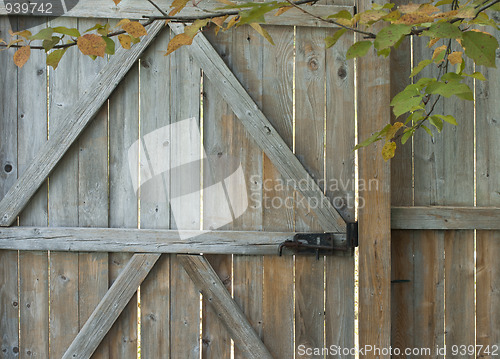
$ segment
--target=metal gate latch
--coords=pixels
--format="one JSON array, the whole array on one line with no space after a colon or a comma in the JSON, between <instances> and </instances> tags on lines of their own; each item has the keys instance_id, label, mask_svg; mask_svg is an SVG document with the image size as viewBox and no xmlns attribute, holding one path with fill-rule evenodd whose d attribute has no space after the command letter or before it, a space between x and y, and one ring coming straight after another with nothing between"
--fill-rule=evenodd
<instances>
[{"instance_id":1,"label":"metal gate latch","mask_svg":"<svg viewBox=\"0 0 500 359\"><path fill-rule=\"evenodd\" d=\"M339 242L340 233L298 233L294 235L293 239L281 243L278 248L279 257L281 256L284 248L288 248L292 250L297 254L316 254L318 260L320 255L330 255L337 251L348 251L358 246L358 226L356 221L351 223L347 223L347 232L345 235L345 241Z\"/></svg>"}]
</instances>

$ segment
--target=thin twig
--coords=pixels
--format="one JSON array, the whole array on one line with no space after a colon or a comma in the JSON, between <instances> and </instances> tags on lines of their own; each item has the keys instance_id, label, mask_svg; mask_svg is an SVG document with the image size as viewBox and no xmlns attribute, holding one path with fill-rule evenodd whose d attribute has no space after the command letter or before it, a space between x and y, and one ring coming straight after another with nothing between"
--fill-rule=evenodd
<instances>
[{"instance_id":1,"label":"thin twig","mask_svg":"<svg viewBox=\"0 0 500 359\"><path fill-rule=\"evenodd\" d=\"M150 4L154 6L163 16L168 16L168 14L159 7L155 2L151 0L147 0Z\"/></svg>"}]
</instances>

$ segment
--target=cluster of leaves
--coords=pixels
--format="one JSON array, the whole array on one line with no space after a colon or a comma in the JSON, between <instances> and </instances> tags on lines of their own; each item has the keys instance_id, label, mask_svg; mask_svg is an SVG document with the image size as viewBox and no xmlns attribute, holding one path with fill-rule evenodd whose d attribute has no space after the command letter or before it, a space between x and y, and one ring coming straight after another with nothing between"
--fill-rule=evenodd
<instances>
[{"instance_id":1,"label":"cluster of leaves","mask_svg":"<svg viewBox=\"0 0 500 359\"><path fill-rule=\"evenodd\" d=\"M76 45L83 55L87 55L94 59L98 57L104 57L105 54L112 55L115 53L115 43L111 37L116 35L122 47L126 49L130 49L131 45L140 41L140 37L145 36L147 32L143 25L136 21L131 21L127 19L123 19L114 27L121 30L113 32L109 24L102 25L98 24L86 30L82 35L78 29L61 26L44 28L34 35L28 30L16 32L10 32L12 39L8 44L1 38L0 42L6 45L4 49L14 46L19 48L13 55L14 63L21 69L30 57L32 48L38 49L42 49L47 53L46 61L47 65L56 69L61 59L69 47ZM41 41L41 46L32 46L33 41Z\"/></svg>"},{"instance_id":2,"label":"cluster of leaves","mask_svg":"<svg viewBox=\"0 0 500 359\"><path fill-rule=\"evenodd\" d=\"M413 82L391 100L391 105L397 122L389 124L358 145L355 149L367 146L376 141L386 141L381 154L386 161L394 156L396 148L396 139L400 139L403 145L420 128L432 135L429 125L441 131L445 122L457 126L457 120L450 115L433 113L436 103L443 97L455 96L463 100L473 101L473 93L465 79L486 80L480 72L469 73L465 71L465 61L470 58L477 66L495 67L496 52L499 46L497 39L491 34L476 28L499 30L498 16L489 17L490 12L500 11L500 0L467 0L461 5L458 0L432 0L423 4L411 4L397 6L392 3L381 5L373 4L372 9L354 14L345 10L326 16L319 16L309 11L307 6L298 6L307 3L314 7L315 0L255 2L235 3L229 0L218 0L223 6L211 12L206 10L199 16L178 16L190 0L174 0L168 12L162 9L152 0L146 0L162 14L151 18L143 25L135 21L121 20L116 27L122 30L111 32L109 25L96 25L81 35L78 30L61 27L47 28L34 35L27 30L10 34L19 38L5 44L6 48L14 46L19 48L14 57L14 62L21 68L28 59L33 41L42 41L40 48L47 52L47 64L56 68L67 48L76 44L83 54L94 57L114 54L115 44L112 37L117 36L122 47L127 49L146 34L145 26L158 19L188 23L183 32L173 37L168 45L166 56L183 46L192 44L194 37L210 23L214 24L216 33L247 24L251 26L261 35L274 45L271 35L261 26L269 14L279 16L293 8L320 21L337 25L339 29L331 36L325 38L326 47L334 46L346 32L356 32L360 39L347 50L346 58L351 59L367 55L372 48L378 56L386 57L400 46L410 36L421 38L427 42L432 54L414 67L410 76ZM415 78L426 67L434 67L435 77ZM118 5L121 0L112 0Z\"/></svg>"}]
</instances>

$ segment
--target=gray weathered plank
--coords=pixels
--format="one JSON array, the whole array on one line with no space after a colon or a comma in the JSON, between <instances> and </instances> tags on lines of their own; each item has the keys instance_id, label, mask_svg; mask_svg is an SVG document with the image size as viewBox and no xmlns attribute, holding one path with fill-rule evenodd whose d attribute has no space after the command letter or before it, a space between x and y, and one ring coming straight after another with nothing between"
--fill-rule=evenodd
<instances>
[{"instance_id":1,"label":"gray weathered plank","mask_svg":"<svg viewBox=\"0 0 500 359\"><path fill-rule=\"evenodd\" d=\"M154 131L170 124L170 58L163 55L170 39L170 30L162 32L155 41L144 53L140 60L140 107L141 135L144 146L144 151L141 155L141 166L169 168L170 158L169 147L162 144L172 139L154 135L147 141L143 139ZM170 351L170 255L163 255L141 285L140 295L141 315L141 358L150 359L165 357ZM170 228L170 211L167 195L170 181L168 172L162 173L155 172L155 176L147 181L142 177L140 192L140 227L144 229L148 228L165 229Z\"/></svg>"},{"instance_id":2,"label":"gray weathered plank","mask_svg":"<svg viewBox=\"0 0 500 359\"><path fill-rule=\"evenodd\" d=\"M500 107L498 99L500 95L500 81L498 69L500 65L500 60L497 55L496 61L497 69L493 69L482 67L476 67L476 70L482 72L489 80L485 82L476 81L476 146L477 166L476 170L477 188L477 205L484 206L500 206L500 195L499 191L500 185ZM500 256L500 232L498 227L496 231L477 231L476 294L476 344L485 346L500 345L500 310L500 290L500 264L498 260ZM494 35L499 38L500 32L495 30ZM484 356L484 352L476 352L477 356Z\"/></svg>"},{"instance_id":3,"label":"gray weathered plank","mask_svg":"<svg viewBox=\"0 0 500 359\"><path fill-rule=\"evenodd\" d=\"M158 259L160 254L135 254L129 261L118 276L109 290L96 308L64 355L62 359L89 358L92 354L137 290L137 289Z\"/></svg>"},{"instance_id":4,"label":"gray weathered plank","mask_svg":"<svg viewBox=\"0 0 500 359\"><path fill-rule=\"evenodd\" d=\"M164 21L158 21L148 28L149 33L140 43L134 46L129 50L118 50L107 65L103 68L96 79L73 109L66 114L63 121L65 125L42 146L38 150L33 160L0 203L0 226L7 226L13 223L19 213L25 206L65 153L87 125L134 63L164 25ZM38 62L32 59L32 63ZM39 64L44 62L40 59Z\"/></svg>"},{"instance_id":5,"label":"gray weathered plank","mask_svg":"<svg viewBox=\"0 0 500 359\"><path fill-rule=\"evenodd\" d=\"M121 19L125 18L134 19L142 19L143 16L156 16L160 15L156 9L140 0L129 0L116 6L113 2L109 3L101 0L86 0L80 2L73 8L61 16L84 18L108 18ZM294 25L320 27L336 27L336 25L323 22L313 17L305 16L299 9L292 9L277 17L274 16L274 12L265 15L266 24L285 25ZM187 16L206 15L204 10L213 11L223 5L215 0L204 0L201 7L190 3L177 15ZM334 14L342 10L352 10L353 7L332 5L315 5L317 6L305 8L310 12L319 16L323 16L326 14ZM154 1L165 10L169 10L172 1L168 0ZM7 14L4 3L0 1L0 16Z\"/></svg>"},{"instance_id":6,"label":"gray weathered plank","mask_svg":"<svg viewBox=\"0 0 500 359\"><path fill-rule=\"evenodd\" d=\"M207 76L218 89L221 94L241 121L256 143L263 150L283 176L292 182L296 190L300 192L305 198L314 198L315 202L322 204L317 206L315 213L317 219L324 231L345 231L345 222L322 192L316 183L277 132L266 117L262 113L254 101L217 54L215 50L203 35L199 34L188 49L203 69ZM183 32L183 25L169 23L170 27L177 33Z\"/></svg>"},{"instance_id":7,"label":"gray weathered plank","mask_svg":"<svg viewBox=\"0 0 500 359\"><path fill-rule=\"evenodd\" d=\"M48 256L47 252L21 252L19 256L20 328L20 339L20 358L29 356L45 358L49 356L49 321ZM22 176L29 171L28 164L33 161L40 149L44 147L47 140L47 75L45 62L45 55L41 52L36 52L31 55L31 59L18 72L18 174ZM47 205L47 183L46 180L19 216L19 222L20 226L29 225L46 226L48 222ZM29 27L36 24L29 18L19 18L19 27ZM35 33L46 26L45 23L32 28ZM9 192L17 186L14 184L2 201L8 200Z\"/></svg>"},{"instance_id":8,"label":"gray weathered plank","mask_svg":"<svg viewBox=\"0 0 500 359\"><path fill-rule=\"evenodd\" d=\"M17 93L17 67L13 64L12 59L15 49L11 49L0 52L0 79L0 101L2 105L2 116L0 123L0 200L6 194L17 178L17 96L13 95ZM18 251L0 251L0 326L2 333L0 337L0 350L5 359L13 359L19 357L19 323L18 319L19 311L18 278ZM13 18L1 17L0 22L0 38L8 38L8 32L11 28L9 21L17 25L17 20Z\"/></svg>"},{"instance_id":9,"label":"gray weathered plank","mask_svg":"<svg viewBox=\"0 0 500 359\"><path fill-rule=\"evenodd\" d=\"M279 257L273 256L265 256L263 260L264 270L262 308L262 340L274 358L292 358L294 354L294 322L293 318L294 306L294 258L290 256ZM266 41L263 44L264 48L263 61L265 65L263 71L262 110L287 144L289 148L293 148L293 79L294 57L294 29L290 27L265 26L276 45L272 45ZM284 179L268 158L264 154L262 183L251 183L250 189L262 186L261 198L269 198L266 204L263 200L263 230L276 230L293 231L294 225L294 191L286 187L280 188L279 185ZM281 204L273 207L273 200Z\"/></svg>"},{"instance_id":10,"label":"gray weathered plank","mask_svg":"<svg viewBox=\"0 0 500 359\"><path fill-rule=\"evenodd\" d=\"M219 318L224 324L234 341L236 347L240 349L245 358L249 358L262 359L267 358L271 359L272 357L254 330L241 310L235 302L213 269L204 256L180 255L177 257L198 289L213 307Z\"/></svg>"},{"instance_id":11,"label":"gray weathered plank","mask_svg":"<svg viewBox=\"0 0 500 359\"><path fill-rule=\"evenodd\" d=\"M437 230L468 229L496 230L500 229L500 208L496 207L476 207L442 206L417 206L413 207L391 207L391 229L433 229Z\"/></svg>"},{"instance_id":12,"label":"gray weathered plank","mask_svg":"<svg viewBox=\"0 0 500 359\"><path fill-rule=\"evenodd\" d=\"M118 252L182 253L206 253L215 254L219 253L250 254L277 254L277 246L284 241L293 239L295 232L228 231L185 231L182 240L177 230L163 230L104 228L69 228L14 227L10 228L0 228L0 249L37 250L72 251L88 251L97 252L101 251ZM336 241L339 245L345 241L345 234L335 234Z\"/></svg>"},{"instance_id":13,"label":"gray weathered plank","mask_svg":"<svg viewBox=\"0 0 500 359\"><path fill-rule=\"evenodd\" d=\"M379 142L359 151L359 179L365 183L375 179L379 186L367 186L359 191L360 201L364 199L364 206L360 206L358 215L359 227L359 346L371 345L383 348L389 348L391 342L390 315L390 277L391 273L390 222L390 170L389 163L384 162L380 154L383 144ZM358 104L358 138L362 141L390 121L390 80L389 61L378 56L372 48L365 57L358 59L356 70L360 72L357 78ZM363 0L358 0L358 8L361 12L372 8L373 1ZM387 359L391 357L386 353L378 353L365 353L364 358L374 358ZM356 40L361 40L359 35Z\"/></svg>"}]
</instances>

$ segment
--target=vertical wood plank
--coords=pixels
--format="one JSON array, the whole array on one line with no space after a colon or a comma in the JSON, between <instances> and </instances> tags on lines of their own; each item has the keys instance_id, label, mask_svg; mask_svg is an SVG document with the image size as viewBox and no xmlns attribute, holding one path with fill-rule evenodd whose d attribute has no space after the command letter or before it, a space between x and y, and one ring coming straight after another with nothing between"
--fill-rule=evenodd
<instances>
[{"instance_id":1,"label":"vertical wood plank","mask_svg":"<svg viewBox=\"0 0 500 359\"><path fill-rule=\"evenodd\" d=\"M79 327L78 300L78 253L51 252L49 261L50 269L50 341L51 345L50 354L55 357L62 357L66 350L78 333ZM66 226L71 227L78 226L78 144L76 143L70 148L49 177L50 184L49 191L49 225L57 227ZM80 55L75 49L71 49L60 63L56 71L51 67L49 71L49 135L56 132L66 125L63 121L65 113L78 101L79 93L78 73L74 71L78 66L78 59ZM77 19L60 19L49 22L51 27L62 26L73 28L77 28Z\"/></svg>"},{"instance_id":2,"label":"vertical wood plank","mask_svg":"<svg viewBox=\"0 0 500 359\"><path fill-rule=\"evenodd\" d=\"M129 228L137 228L138 222L138 200L132 184L132 177L129 168L129 148L138 140L139 92L138 64L135 64L112 95L109 101L109 158L110 204L109 223L110 227ZM117 358L124 359L137 357L137 294L135 294L130 301L108 334L110 354L110 358ZM113 283L132 255L127 253L114 253L109 255L109 285ZM135 172L133 176L139 176Z\"/></svg>"},{"instance_id":3,"label":"vertical wood plank","mask_svg":"<svg viewBox=\"0 0 500 359\"><path fill-rule=\"evenodd\" d=\"M359 346L370 345L380 348L389 348L391 339L390 316L390 274L391 269L390 246L390 168L389 163L383 161L381 154L383 143L379 142L359 151L359 179L367 184L371 180L375 180L378 185L366 186L360 189L359 196L364 200L364 206L359 208ZM390 81L389 60L376 56L375 50L371 49L365 57L359 59L357 63L358 79L357 87L358 95L358 134L360 141L368 137L374 132L379 130L390 120ZM363 11L370 9L372 5L370 1L358 1L358 10ZM387 358L390 356L371 352L359 357L374 358Z\"/></svg>"},{"instance_id":4,"label":"vertical wood plank","mask_svg":"<svg viewBox=\"0 0 500 359\"><path fill-rule=\"evenodd\" d=\"M27 358L36 357L45 358L49 357L48 304L48 257L47 252L20 252L19 262L20 278L20 347L20 358ZM47 140L47 83L45 61L45 54L41 52L33 52L30 59L18 73L18 174L22 173L36 153ZM29 225L46 226L48 221L47 214L47 185L43 184L20 215L20 225ZM30 18L19 18L19 29L30 28L34 20ZM45 24L31 28L32 33L36 33L46 25Z\"/></svg>"},{"instance_id":5,"label":"vertical wood plank","mask_svg":"<svg viewBox=\"0 0 500 359\"><path fill-rule=\"evenodd\" d=\"M166 28L150 46L141 58L140 77L141 137L146 144L144 145L145 153L141 153L141 164L150 168L169 168L170 160L170 150L164 146L165 141L170 141L170 138L161 138L157 136L152 139L145 141L148 135L154 131L170 124L170 58L163 55L170 39L170 33ZM170 255L162 255L144 281L141 286L141 358L149 359L170 357ZM147 180L141 176L140 199L141 228L170 228L170 210L167 197L169 182L169 173L155 173L155 177Z\"/></svg>"},{"instance_id":6,"label":"vertical wood plank","mask_svg":"<svg viewBox=\"0 0 500 359\"><path fill-rule=\"evenodd\" d=\"M414 261L413 288L413 306L414 318L413 331L415 347L444 347L444 232L434 231L413 231L413 240ZM428 137L427 133L416 133L414 140L414 205L431 205L439 203L436 197L437 169L435 161L435 144ZM431 52L423 41L414 41L413 62L417 64L425 57L432 56ZM437 75L428 69L424 69L419 76L426 77ZM430 357L435 358L439 356L434 351ZM442 110L442 105L437 111Z\"/></svg>"},{"instance_id":7,"label":"vertical wood plank","mask_svg":"<svg viewBox=\"0 0 500 359\"><path fill-rule=\"evenodd\" d=\"M243 26L234 31L232 48L233 56L233 72L257 105L262 106L262 82L263 52L262 47L264 39L249 26ZM263 284L263 256L233 256L234 276L233 282L234 290L234 298L247 317L258 335L262 336L262 306ZM229 135L230 145L228 155L240 161L245 176L247 180L252 176L262 179L262 152L255 144L239 121L235 118ZM231 226L233 230L262 230L262 208L254 205L248 200L249 206L244 214L235 220ZM242 358L242 353L235 347L235 359Z\"/></svg>"},{"instance_id":8,"label":"vertical wood plank","mask_svg":"<svg viewBox=\"0 0 500 359\"><path fill-rule=\"evenodd\" d=\"M296 120L296 154L315 181L324 180L324 153L325 99L325 80L326 72L324 39L326 30L301 27L296 28L296 102L295 106ZM318 260L313 256L297 256L295 263L295 299L295 339L296 349L304 348L322 348L324 344L324 256ZM321 227L310 214L308 206L312 207L319 204L309 203L298 195L295 226L297 231L322 231ZM314 355L310 358L319 358L320 356ZM319 186L323 189L320 181Z\"/></svg>"},{"instance_id":9,"label":"vertical wood plank","mask_svg":"<svg viewBox=\"0 0 500 359\"><path fill-rule=\"evenodd\" d=\"M294 56L294 29L290 27L265 26L276 45L272 45L264 41L264 54L262 111L290 148L293 148L293 78ZM294 354L294 324L293 320L294 306L294 261L293 256L264 256L263 322L262 337L264 343L274 358L286 357L291 359ZM285 181L271 162L268 157L264 155L263 165L262 194L261 206L263 206L263 231L294 231L294 197L293 189L279 186ZM250 182L251 187L257 184Z\"/></svg>"},{"instance_id":10,"label":"vertical wood plank","mask_svg":"<svg viewBox=\"0 0 500 359\"><path fill-rule=\"evenodd\" d=\"M346 220L353 222L355 218L354 207L354 191L355 187L354 166L355 162L353 153L355 135L354 98L354 62L345 59L346 50L352 45L354 39L353 35L346 34L334 47L326 50L326 147L325 190L331 201L342 205L350 216ZM325 346L329 348L334 345L344 348L354 348L354 253L350 253L346 256L326 256L325 322ZM344 189L347 194L346 199L339 195L338 189ZM341 357L328 353L327 358ZM342 357L353 358L352 354L347 356Z\"/></svg>"},{"instance_id":11,"label":"vertical wood plank","mask_svg":"<svg viewBox=\"0 0 500 359\"><path fill-rule=\"evenodd\" d=\"M500 94L499 77L498 71L481 67L475 69L482 73L488 78L487 82L476 81L476 121L477 165L476 171L477 181L477 206L500 206L499 182L500 156L500 107L497 99ZM476 344L486 346L496 345L500 347L500 314L499 310L500 306L500 265L498 261L500 254L500 231L477 231L477 246L476 329ZM484 352L476 352L477 356L492 358L492 353L488 354ZM497 30L494 34L498 38L499 33Z\"/></svg>"},{"instance_id":12,"label":"vertical wood plank","mask_svg":"<svg viewBox=\"0 0 500 359\"><path fill-rule=\"evenodd\" d=\"M228 105L213 86L208 78L203 77L203 117L204 121L203 130L203 145L208 158L207 164L209 168L204 167L203 176L203 186L204 190L203 199L203 227L207 230L216 226L214 222L214 213L220 213L221 207L221 199L213 192L207 189L217 180L233 171L224 172L231 169L232 160L227 158L230 154L230 145L226 145L231 141L226 132L232 125L232 121L237 121ZM213 358L222 359L231 357L231 338L227 330L221 322L213 308L204 297L203 301L202 346L202 358ZM229 292L232 293L232 255L208 255L207 259ZM232 65L231 43L233 31L221 32L216 36L212 28L206 34L207 38L225 61L228 66Z\"/></svg>"},{"instance_id":13,"label":"vertical wood plank","mask_svg":"<svg viewBox=\"0 0 500 359\"><path fill-rule=\"evenodd\" d=\"M79 138L78 173L78 214L79 226L86 227L108 227L108 199L109 194L108 177L108 107L107 102L96 115L93 120ZM78 253L79 291L78 301L79 327L81 329L107 291L108 287L108 253L82 253ZM87 88L98 73L106 63L106 59L99 58L95 60L79 55L79 88L80 94ZM92 359L105 359L109 357L109 348L107 344L107 339L104 339L94 353ZM97 23L105 23L107 20L87 19L78 19L78 27L81 33Z\"/></svg>"},{"instance_id":14,"label":"vertical wood plank","mask_svg":"<svg viewBox=\"0 0 500 359\"><path fill-rule=\"evenodd\" d=\"M2 105L2 117L0 123L0 197L2 199L17 178L17 109L18 97L12 94L17 94L17 68L11 61L16 49L11 49L0 52L0 76L2 80L0 84L0 101ZM18 251L0 251L0 347L2 358L17 358L19 354L19 323L18 319L19 309L18 284ZM5 39L9 38L10 22L17 23L13 18L1 17L0 22L0 37Z\"/></svg>"},{"instance_id":15,"label":"vertical wood plank","mask_svg":"<svg viewBox=\"0 0 500 359\"><path fill-rule=\"evenodd\" d=\"M404 348L414 348L414 299L413 290L414 250L413 231L391 231L391 278L394 282L391 286L391 346L401 350L401 355L393 355L397 358L406 358ZM391 161L391 188L396 189L391 191L391 205L411 206L413 201L412 194L412 140L411 139L403 146L398 139L396 155ZM411 70L411 46L410 39L405 39L397 50L391 52L390 59L391 75L390 73L391 98L404 89L412 81L409 77ZM391 122L400 121L403 119L397 119L391 112ZM409 2L405 0L400 0L396 4L401 5Z\"/></svg>"},{"instance_id":16,"label":"vertical wood plank","mask_svg":"<svg viewBox=\"0 0 500 359\"><path fill-rule=\"evenodd\" d=\"M171 336L171 358L199 358L200 352L199 328L200 324L200 296L194 285L174 254L171 258L171 310L170 332ZM201 73L200 69L186 49L182 48L170 55L171 88L176 90L171 92L171 124L193 117L199 122L200 99L200 83ZM200 196L194 196L189 200L183 201L182 206L177 213L171 213L172 229L200 229ZM194 170L189 177L178 172L178 175L171 175L171 193L179 194L184 193L182 189L186 189L190 192L194 192L200 185L200 174ZM189 144L181 148L171 149L171 158L190 158L200 153L200 144L189 140ZM178 138L181 134L171 131L171 138Z\"/></svg>"}]
</instances>

